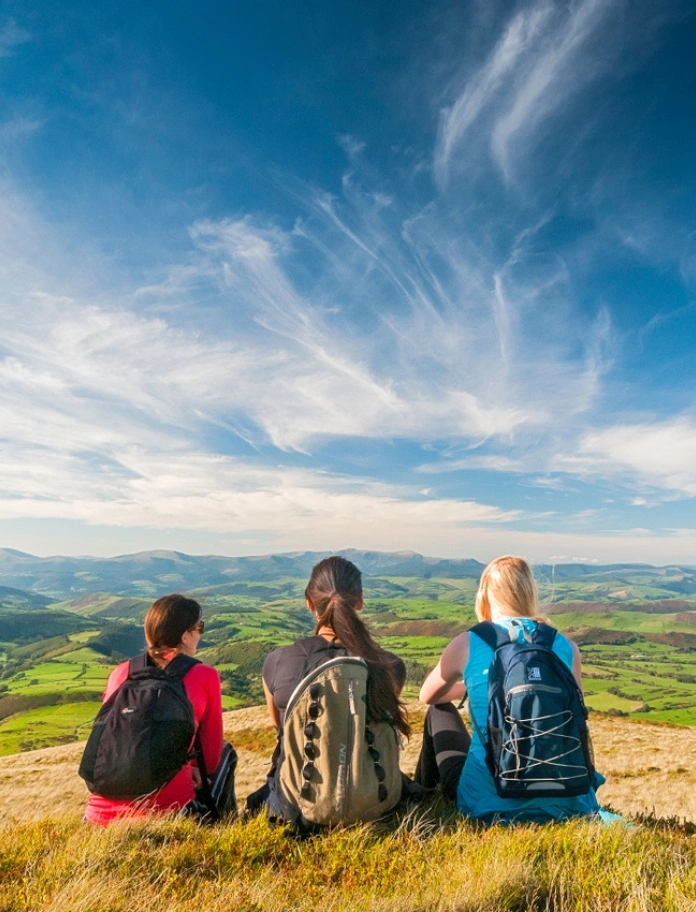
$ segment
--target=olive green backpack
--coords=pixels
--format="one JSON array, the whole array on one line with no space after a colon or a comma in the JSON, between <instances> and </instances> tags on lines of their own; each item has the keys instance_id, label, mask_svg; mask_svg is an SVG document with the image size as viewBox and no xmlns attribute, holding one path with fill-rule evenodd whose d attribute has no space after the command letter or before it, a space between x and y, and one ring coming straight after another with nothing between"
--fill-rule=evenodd
<instances>
[{"instance_id":1,"label":"olive green backpack","mask_svg":"<svg viewBox=\"0 0 696 912\"><path fill-rule=\"evenodd\" d=\"M402 797L402 778L399 767L399 735L394 726L388 721L368 722L366 700L368 665L364 659L352 656L340 656L328 660L311 670L296 687L289 700L282 734L280 756L275 772L275 787L277 806L285 820L301 828L375 820L393 809Z\"/></svg>"}]
</instances>

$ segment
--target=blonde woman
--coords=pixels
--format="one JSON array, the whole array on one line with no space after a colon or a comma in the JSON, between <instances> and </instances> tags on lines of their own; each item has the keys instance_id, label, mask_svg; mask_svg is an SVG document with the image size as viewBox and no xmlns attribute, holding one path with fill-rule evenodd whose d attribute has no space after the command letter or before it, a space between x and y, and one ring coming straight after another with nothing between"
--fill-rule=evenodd
<instances>
[{"instance_id":1,"label":"blonde woman","mask_svg":"<svg viewBox=\"0 0 696 912\"><path fill-rule=\"evenodd\" d=\"M594 774L593 788L580 796L518 798L500 797L485 761L485 737L488 709L488 672L494 657L494 649L473 631L465 631L452 640L421 687L420 700L430 706L426 718L423 745L415 779L428 789L440 783L444 795L455 803L463 814L474 819L489 821L532 820L540 822L597 814L599 808L594 789L605 780L598 773ZM540 621L536 588L530 567L521 557L505 556L492 561L483 572L476 599L477 620L491 622L521 642L532 635ZM572 673L581 688L581 660L577 645L557 631L551 650ZM460 716L451 701L459 701L467 695L469 700L469 712L473 719L473 737L469 735Z\"/></svg>"}]
</instances>

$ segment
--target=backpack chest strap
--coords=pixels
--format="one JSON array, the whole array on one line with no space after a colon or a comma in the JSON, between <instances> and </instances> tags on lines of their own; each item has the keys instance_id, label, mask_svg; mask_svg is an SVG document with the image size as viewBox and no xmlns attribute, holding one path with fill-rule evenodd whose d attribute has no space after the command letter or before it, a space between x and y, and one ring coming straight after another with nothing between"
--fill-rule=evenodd
<instances>
[{"instance_id":1,"label":"backpack chest strap","mask_svg":"<svg viewBox=\"0 0 696 912\"><path fill-rule=\"evenodd\" d=\"M473 626L470 630L495 652L503 646L517 641L517 624L508 631L492 621L484 621ZM552 648L557 633L556 629L539 620L536 624L535 630L526 638L530 642L548 649Z\"/></svg>"}]
</instances>

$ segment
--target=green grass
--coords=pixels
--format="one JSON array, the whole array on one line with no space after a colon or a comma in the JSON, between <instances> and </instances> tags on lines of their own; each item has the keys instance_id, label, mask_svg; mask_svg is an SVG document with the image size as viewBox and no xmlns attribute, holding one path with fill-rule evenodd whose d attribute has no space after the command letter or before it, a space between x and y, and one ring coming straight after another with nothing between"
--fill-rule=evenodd
<instances>
[{"instance_id":1,"label":"green grass","mask_svg":"<svg viewBox=\"0 0 696 912\"><path fill-rule=\"evenodd\" d=\"M106 663L103 667L110 668L113 664L109 660L95 652L86 645L81 648L61 653L61 660L66 663L77 664L81 666L85 663L92 664L96 662L102 664Z\"/></svg>"},{"instance_id":2,"label":"green grass","mask_svg":"<svg viewBox=\"0 0 696 912\"><path fill-rule=\"evenodd\" d=\"M97 702L83 702L44 707L16 714L0 722L0 755L7 755L30 749L55 746L84 739L88 736L91 724L101 704Z\"/></svg>"},{"instance_id":3,"label":"green grass","mask_svg":"<svg viewBox=\"0 0 696 912\"><path fill-rule=\"evenodd\" d=\"M222 699L222 705L223 711L228 711L242 708L248 705L247 701L233 695L225 694L223 692Z\"/></svg>"},{"instance_id":4,"label":"green grass","mask_svg":"<svg viewBox=\"0 0 696 912\"><path fill-rule=\"evenodd\" d=\"M98 912L230 912L278 912L289 909L305 912L405 912L409 910L454 912L684 912L696 905L696 843L677 828L605 827L592 823L572 823L553 826L481 829L426 808L397 824L333 831L302 842L283 828L271 828L263 817L250 822L204 828L182 821L163 820L113 826L106 830L85 826L72 818L13 827L12 838L0 841L0 906L8 912Z\"/></svg>"},{"instance_id":5,"label":"green grass","mask_svg":"<svg viewBox=\"0 0 696 912\"><path fill-rule=\"evenodd\" d=\"M8 693L20 693L24 695L51 693L60 691L66 693L83 690L103 690L110 670L109 666L95 663L69 662L56 660L37 664L28 671L22 673L22 677L16 677L8 682Z\"/></svg>"}]
</instances>

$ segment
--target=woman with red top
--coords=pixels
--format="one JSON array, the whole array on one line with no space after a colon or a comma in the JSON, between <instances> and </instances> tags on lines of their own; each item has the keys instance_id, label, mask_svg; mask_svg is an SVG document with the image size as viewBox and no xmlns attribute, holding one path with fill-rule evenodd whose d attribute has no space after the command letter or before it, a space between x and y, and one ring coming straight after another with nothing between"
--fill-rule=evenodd
<instances>
[{"instance_id":1,"label":"woman with red top","mask_svg":"<svg viewBox=\"0 0 696 912\"><path fill-rule=\"evenodd\" d=\"M229 788L232 783L236 756L233 747L223 741L221 689L218 671L197 661L183 677L184 688L193 708L196 732L196 747L202 752L205 770L214 772L208 777L215 800L220 798L219 789L226 789L227 811L233 807L233 792L230 800ZM179 594L172 594L156 600L146 615L144 627L147 646L146 662L163 669L178 655L194 656L204 629L201 607L198 602ZM120 800L93 794L89 797L84 820L99 825L105 825L124 817L142 817L152 813L180 812L205 817L203 802L197 791L202 786L201 775L196 760L186 763L157 793L135 800ZM111 673L103 699L105 703L129 677L129 662L123 662Z\"/></svg>"}]
</instances>

